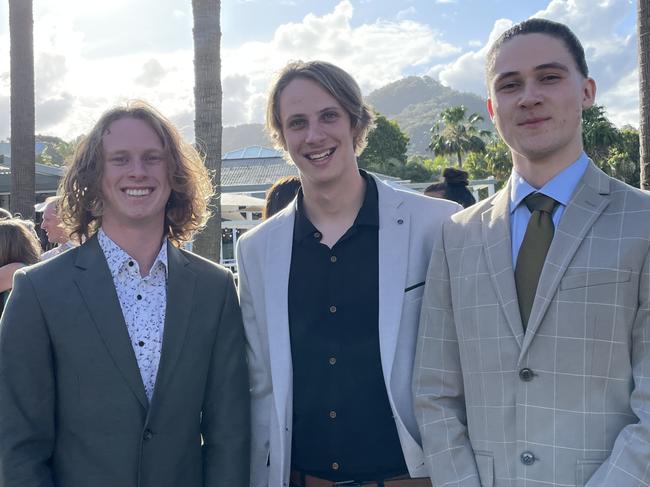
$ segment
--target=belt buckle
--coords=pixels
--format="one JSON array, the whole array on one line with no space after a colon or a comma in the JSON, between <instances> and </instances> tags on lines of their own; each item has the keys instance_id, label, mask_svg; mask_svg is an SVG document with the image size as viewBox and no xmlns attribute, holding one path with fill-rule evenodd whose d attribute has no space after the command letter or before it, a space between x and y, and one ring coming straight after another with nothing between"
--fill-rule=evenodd
<instances>
[{"instance_id":1,"label":"belt buckle","mask_svg":"<svg viewBox=\"0 0 650 487\"><path fill-rule=\"evenodd\" d=\"M354 487L363 486L363 484L364 483L353 480L348 480L344 481L341 481L332 483L333 487Z\"/></svg>"}]
</instances>

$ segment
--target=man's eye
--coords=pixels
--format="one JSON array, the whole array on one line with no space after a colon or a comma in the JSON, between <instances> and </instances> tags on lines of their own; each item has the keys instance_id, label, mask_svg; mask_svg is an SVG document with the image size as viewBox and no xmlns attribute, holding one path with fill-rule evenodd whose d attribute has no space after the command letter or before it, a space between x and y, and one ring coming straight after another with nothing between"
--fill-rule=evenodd
<instances>
[{"instance_id":1,"label":"man's eye","mask_svg":"<svg viewBox=\"0 0 650 487\"><path fill-rule=\"evenodd\" d=\"M512 91L516 89L519 85L518 83L514 82L508 82L502 84L498 86L497 90L500 91Z\"/></svg>"},{"instance_id":2,"label":"man's eye","mask_svg":"<svg viewBox=\"0 0 650 487\"><path fill-rule=\"evenodd\" d=\"M161 161L162 159L162 157L158 155L150 155L145 158L146 161L149 162L156 163Z\"/></svg>"},{"instance_id":3,"label":"man's eye","mask_svg":"<svg viewBox=\"0 0 650 487\"><path fill-rule=\"evenodd\" d=\"M560 76L559 76L555 74L546 74L548 75L544 75L541 79L542 82L551 83L561 79Z\"/></svg>"},{"instance_id":4,"label":"man's eye","mask_svg":"<svg viewBox=\"0 0 650 487\"><path fill-rule=\"evenodd\" d=\"M330 121L338 119L338 113L336 112L327 112L323 114L323 118L327 121Z\"/></svg>"},{"instance_id":5,"label":"man's eye","mask_svg":"<svg viewBox=\"0 0 650 487\"><path fill-rule=\"evenodd\" d=\"M110 162L114 164L125 164L127 161L126 157L122 156L115 156L110 158L109 157L109 162Z\"/></svg>"},{"instance_id":6,"label":"man's eye","mask_svg":"<svg viewBox=\"0 0 650 487\"><path fill-rule=\"evenodd\" d=\"M289 122L289 128L290 128L294 129L303 127L305 125L305 121L302 119L294 119Z\"/></svg>"}]
</instances>

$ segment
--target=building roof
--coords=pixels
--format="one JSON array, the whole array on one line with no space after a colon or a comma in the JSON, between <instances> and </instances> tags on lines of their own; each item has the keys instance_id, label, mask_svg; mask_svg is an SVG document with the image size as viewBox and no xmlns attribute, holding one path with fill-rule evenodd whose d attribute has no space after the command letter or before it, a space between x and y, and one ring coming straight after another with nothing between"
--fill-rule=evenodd
<instances>
[{"instance_id":1,"label":"building roof","mask_svg":"<svg viewBox=\"0 0 650 487\"><path fill-rule=\"evenodd\" d=\"M278 157L282 157L282 154L278 151L274 149L257 145L254 145L228 152L222 156L222 160L236 159L240 159Z\"/></svg>"}]
</instances>

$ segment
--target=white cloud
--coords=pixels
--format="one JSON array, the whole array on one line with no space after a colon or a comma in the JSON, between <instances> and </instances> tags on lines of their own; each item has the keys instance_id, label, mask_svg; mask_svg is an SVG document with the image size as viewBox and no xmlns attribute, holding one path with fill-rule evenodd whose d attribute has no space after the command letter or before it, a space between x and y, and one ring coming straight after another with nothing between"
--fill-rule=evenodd
<instances>
[{"instance_id":1,"label":"white cloud","mask_svg":"<svg viewBox=\"0 0 650 487\"><path fill-rule=\"evenodd\" d=\"M440 4L453 4L457 3L457 0L435 0L435 3Z\"/></svg>"},{"instance_id":2,"label":"white cloud","mask_svg":"<svg viewBox=\"0 0 650 487\"><path fill-rule=\"evenodd\" d=\"M488 41L478 50L469 51L461 55L453 61L446 64L433 66L428 73L431 77L439 79L440 82L457 90L475 93L485 97L487 91L485 81L485 57L490 46L494 40L506 30L513 25L512 21L505 19L498 19L494 24L489 36Z\"/></svg>"},{"instance_id":3,"label":"white cloud","mask_svg":"<svg viewBox=\"0 0 650 487\"><path fill-rule=\"evenodd\" d=\"M403 20L414 17L417 13L417 12L414 6L411 6L407 8L399 11L395 16L397 20Z\"/></svg>"},{"instance_id":4,"label":"white cloud","mask_svg":"<svg viewBox=\"0 0 650 487\"><path fill-rule=\"evenodd\" d=\"M150 88L158 85L166 74L166 71L157 59L151 58L143 64L141 74L135 78L135 82L140 85Z\"/></svg>"},{"instance_id":5,"label":"white cloud","mask_svg":"<svg viewBox=\"0 0 650 487\"><path fill-rule=\"evenodd\" d=\"M306 60L319 59L333 62L351 72L366 93L402 77L405 69L419 66L423 68L435 59L443 59L459 52L459 48L443 40L439 34L426 25L412 20L387 21L383 20L354 27L351 23L355 10L349 0L342 0L331 12L321 16L309 14L299 22L283 24L277 28L272 39L267 42L248 42L235 49L222 50L224 76L243 73L248 77L250 94L247 103L250 123L262 121L265 94L273 75L289 61L299 59ZM224 124L233 123L224 116ZM224 96L228 95L224 86Z\"/></svg>"}]
</instances>

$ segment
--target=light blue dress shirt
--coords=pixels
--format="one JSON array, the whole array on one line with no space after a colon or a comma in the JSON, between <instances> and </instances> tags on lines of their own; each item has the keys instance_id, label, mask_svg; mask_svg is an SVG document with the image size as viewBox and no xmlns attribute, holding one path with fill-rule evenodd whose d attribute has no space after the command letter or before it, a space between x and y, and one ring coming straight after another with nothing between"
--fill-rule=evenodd
<instances>
[{"instance_id":1,"label":"light blue dress shirt","mask_svg":"<svg viewBox=\"0 0 650 487\"><path fill-rule=\"evenodd\" d=\"M510 196L510 214L513 270L516 266L517 258L525 233L531 213L523 201L529 194L537 191L556 200L559 204L555 208L553 215L553 222L556 229L561 217L589 163L587 155L583 152L577 160L554 177L538 190L531 185L513 169L511 177L512 181Z\"/></svg>"}]
</instances>

